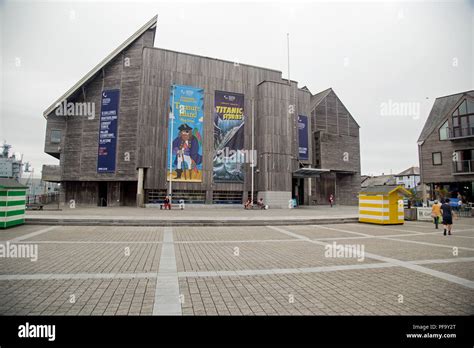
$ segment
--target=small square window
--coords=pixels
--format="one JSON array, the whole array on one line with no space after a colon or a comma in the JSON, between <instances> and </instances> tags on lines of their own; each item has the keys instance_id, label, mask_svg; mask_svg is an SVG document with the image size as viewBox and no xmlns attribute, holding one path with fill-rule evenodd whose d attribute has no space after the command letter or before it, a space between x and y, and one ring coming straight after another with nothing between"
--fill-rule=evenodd
<instances>
[{"instance_id":1,"label":"small square window","mask_svg":"<svg viewBox=\"0 0 474 348\"><path fill-rule=\"evenodd\" d=\"M50 142L56 144L57 144L61 142L61 130L52 130L51 133Z\"/></svg>"},{"instance_id":2,"label":"small square window","mask_svg":"<svg viewBox=\"0 0 474 348\"><path fill-rule=\"evenodd\" d=\"M442 153L440 152L434 152L436 153L432 153L432 161L433 165L442 165Z\"/></svg>"}]
</instances>

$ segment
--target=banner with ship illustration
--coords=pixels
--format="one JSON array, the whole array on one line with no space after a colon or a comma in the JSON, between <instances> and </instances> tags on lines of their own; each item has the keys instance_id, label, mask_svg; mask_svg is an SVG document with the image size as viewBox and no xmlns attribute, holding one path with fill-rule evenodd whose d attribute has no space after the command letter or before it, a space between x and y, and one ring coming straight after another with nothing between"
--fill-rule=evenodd
<instances>
[{"instance_id":1,"label":"banner with ship illustration","mask_svg":"<svg viewBox=\"0 0 474 348\"><path fill-rule=\"evenodd\" d=\"M245 121L244 110L244 95L240 94L220 91L215 91L214 116L214 148L213 171L213 178L214 182L232 182L243 183L244 179L244 163L248 161L248 155L244 149L244 125Z\"/></svg>"},{"instance_id":2,"label":"banner with ship illustration","mask_svg":"<svg viewBox=\"0 0 474 348\"><path fill-rule=\"evenodd\" d=\"M170 93L170 110L168 132L167 171L167 179L172 181L189 182L202 182L203 134L203 109L204 89L190 86L172 85Z\"/></svg>"}]
</instances>

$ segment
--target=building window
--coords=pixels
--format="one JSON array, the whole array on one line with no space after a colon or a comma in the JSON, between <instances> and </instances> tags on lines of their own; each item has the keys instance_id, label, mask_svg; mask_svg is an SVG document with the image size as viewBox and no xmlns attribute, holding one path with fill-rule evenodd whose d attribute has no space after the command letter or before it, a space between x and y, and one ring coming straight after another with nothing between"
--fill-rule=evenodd
<instances>
[{"instance_id":1,"label":"building window","mask_svg":"<svg viewBox=\"0 0 474 348\"><path fill-rule=\"evenodd\" d=\"M50 142L56 144L57 144L61 142L61 130L52 130L51 133Z\"/></svg>"},{"instance_id":2,"label":"building window","mask_svg":"<svg viewBox=\"0 0 474 348\"><path fill-rule=\"evenodd\" d=\"M442 140L447 140L449 136L448 132L449 130L448 125L448 121L446 120L444 124L439 128L439 139Z\"/></svg>"},{"instance_id":3,"label":"building window","mask_svg":"<svg viewBox=\"0 0 474 348\"><path fill-rule=\"evenodd\" d=\"M453 129L453 137L459 137L470 136L474 135L474 101L470 99L468 100L465 99L453 113L452 115Z\"/></svg>"},{"instance_id":4,"label":"building window","mask_svg":"<svg viewBox=\"0 0 474 348\"><path fill-rule=\"evenodd\" d=\"M442 165L442 153L440 152L434 152L436 153L432 153L432 161L433 165Z\"/></svg>"},{"instance_id":5,"label":"building window","mask_svg":"<svg viewBox=\"0 0 474 348\"><path fill-rule=\"evenodd\" d=\"M468 149L466 150L460 150L453 152L455 153L453 165L454 165L454 172L457 173L470 173L474 172L474 149Z\"/></svg>"}]
</instances>

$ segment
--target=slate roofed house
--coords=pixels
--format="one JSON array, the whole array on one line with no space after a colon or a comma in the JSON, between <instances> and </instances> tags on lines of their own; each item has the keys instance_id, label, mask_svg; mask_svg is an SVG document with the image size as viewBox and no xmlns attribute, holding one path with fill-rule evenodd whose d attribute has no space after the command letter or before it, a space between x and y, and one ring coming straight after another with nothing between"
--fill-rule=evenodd
<instances>
[{"instance_id":1,"label":"slate roofed house","mask_svg":"<svg viewBox=\"0 0 474 348\"><path fill-rule=\"evenodd\" d=\"M374 186L392 185L396 185L396 183L395 176L391 174L390 175L386 175L382 174L383 175L368 177L361 183L361 187L364 188Z\"/></svg>"},{"instance_id":2,"label":"slate roofed house","mask_svg":"<svg viewBox=\"0 0 474 348\"><path fill-rule=\"evenodd\" d=\"M413 166L395 175L396 184L399 185L403 185L405 188L410 189L417 188L420 182L420 172L419 167L417 167Z\"/></svg>"},{"instance_id":3,"label":"slate roofed house","mask_svg":"<svg viewBox=\"0 0 474 348\"><path fill-rule=\"evenodd\" d=\"M418 142L421 182L429 186L429 199L438 199L445 195L454 198L460 194L467 201L473 201L474 183L474 89L442 97L436 99L419 137Z\"/></svg>"}]
</instances>

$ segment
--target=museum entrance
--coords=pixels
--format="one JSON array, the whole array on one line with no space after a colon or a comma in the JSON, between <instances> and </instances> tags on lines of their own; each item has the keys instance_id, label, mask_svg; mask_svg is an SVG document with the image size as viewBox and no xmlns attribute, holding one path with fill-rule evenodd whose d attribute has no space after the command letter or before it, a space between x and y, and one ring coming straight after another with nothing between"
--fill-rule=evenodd
<instances>
[{"instance_id":1,"label":"museum entrance","mask_svg":"<svg viewBox=\"0 0 474 348\"><path fill-rule=\"evenodd\" d=\"M292 199L296 199L297 205L304 205L305 192L304 187L304 178L294 178L293 176L292 183Z\"/></svg>"},{"instance_id":2,"label":"museum entrance","mask_svg":"<svg viewBox=\"0 0 474 348\"><path fill-rule=\"evenodd\" d=\"M318 185L314 186L316 181L321 180L321 177L327 175L330 171L326 169L314 168L308 167L300 168L292 173L292 198L297 200L298 205L311 205L320 204L323 200L319 197L315 197L313 192L307 190L312 190L313 187L318 187ZM318 190L316 190L316 194L319 194Z\"/></svg>"},{"instance_id":3,"label":"museum entrance","mask_svg":"<svg viewBox=\"0 0 474 348\"><path fill-rule=\"evenodd\" d=\"M108 188L108 183L106 182L99 182L98 187L98 206L102 207L106 207L107 206Z\"/></svg>"}]
</instances>

